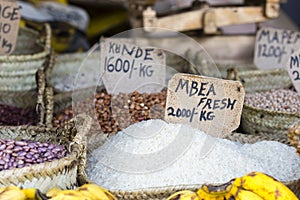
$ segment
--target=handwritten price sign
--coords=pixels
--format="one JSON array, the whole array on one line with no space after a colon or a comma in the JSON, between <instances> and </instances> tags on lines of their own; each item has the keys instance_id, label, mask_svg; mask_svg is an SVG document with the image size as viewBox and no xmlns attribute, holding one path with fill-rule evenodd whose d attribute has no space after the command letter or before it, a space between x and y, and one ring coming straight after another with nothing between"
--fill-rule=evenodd
<instances>
[{"instance_id":1,"label":"handwritten price sign","mask_svg":"<svg viewBox=\"0 0 300 200\"><path fill-rule=\"evenodd\" d=\"M14 51L16 44L18 34L20 17L20 9L16 2L17 1L0 1L0 55L6 55L10 54Z\"/></svg>"},{"instance_id":2,"label":"handwritten price sign","mask_svg":"<svg viewBox=\"0 0 300 200\"><path fill-rule=\"evenodd\" d=\"M101 74L103 74L103 81L108 92L114 94L118 94L119 92L128 93L135 91L151 93L160 91L165 85L166 74L165 57L163 52L154 48L149 47L140 47L127 41L114 39L106 39L101 42Z\"/></svg>"},{"instance_id":3,"label":"handwritten price sign","mask_svg":"<svg viewBox=\"0 0 300 200\"><path fill-rule=\"evenodd\" d=\"M182 74L175 74L169 82L166 106L165 119L166 121L174 123L183 123L188 124L205 132L212 135L228 134L234 130L239 126L245 92L241 83L236 81L231 81L201 76Z\"/></svg>"},{"instance_id":4,"label":"handwritten price sign","mask_svg":"<svg viewBox=\"0 0 300 200\"><path fill-rule=\"evenodd\" d=\"M287 62L291 54L296 50L300 48L300 33L288 30L284 30L269 28L263 28L257 32L256 39L255 49L254 62L257 67L261 69L283 68Z\"/></svg>"},{"instance_id":5,"label":"handwritten price sign","mask_svg":"<svg viewBox=\"0 0 300 200\"><path fill-rule=\"evenodd\" d=\"M293 53L290 57L286 65L286 68L292 81L294 86L298 93L300 93L300 48L299 50Z\"/></svg>"}]
</instances>

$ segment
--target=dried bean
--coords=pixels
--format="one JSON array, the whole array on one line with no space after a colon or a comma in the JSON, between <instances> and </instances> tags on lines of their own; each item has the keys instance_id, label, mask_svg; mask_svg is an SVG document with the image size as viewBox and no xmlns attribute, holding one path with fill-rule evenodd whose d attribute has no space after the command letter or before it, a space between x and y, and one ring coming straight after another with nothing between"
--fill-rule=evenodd
<instances>
[{"instance_id":1,"label":"dried bean","mask_svg":"<svg viewBox=\"0 0 300 200\"><path fill-rule=\"evenodd\" d=\"M0 151L4 151L2 150L6 149L6 145L4 144L3 143L0 147Z\"/></svg>"},{"instance_id":2,"label":"dried bean","mask_svg":"<svg viewBox=\"0 0 300 200\"><path fill-rule=\"evenodd\" d=\"M27 144L27 142L23 141L15 141L15 145L20 146L26 146Z\"/></svg>"},{"instance_id":3,"label":"dried bean","mask_svg":"<svg viewBox=\"0 0 300 200\"><path fill-rule=\"evenodd\" d=\"M0 171L15 168L20 168L25 166L29 166L33 164L46 162L51 161L58 158L55 154L59 154L61 159L62 158L68 155L68 154L64 146L45 143L35 142L21 141L5 140L1 140L1 144L0 146L2 150L0 152ZM48 153L48 156L43 155L45 154ZM54 154L52 152L52 151L56 153Z\"/></svg>"},{"instance_id":4,"label":"dried bean","mask_svg":"<svg viewBox=\"0 0 300 200\"><path fill-rule=\"evenodd\" d=\"M1 116L0 121L0 125L10 125L14 126L21 125L36 125L37 121L38 121L38 117L36 112L35 109L29 108L20 108L12 106L0 104L0 110Z\"/></svg>"},{"instance_id":5,"label":"dried bean","mask_svg":"<svg viewBox=\"0 0 300 200\"><path fill-rule=\"evenodd\" d=\"M19 151L21 152L18 152L18 156L20 157L24 157L26 154L27 153L23 151Z\"/></svg>"},{"instance_id":6,"label":"dried bean","mask_svg":"<svg viewBox=\"0 0 300 200\"><path fill-rule=\"evenodd\" d=\"M80 110L88 110L91 105L95 105L95 110L98 121L101 128L104 133L115 133L123 129L132 124L143 120L154 119L162 119L164 115L164 111L166 100L166 94L167 90L163 90L159 93L149 94L142 94L136 91L130 94L121 94L113 96L106 93L105 91L95 94L95 99L88 99L83 102L77 103L76 107ZM53 121L53 126L63 126L66 121L70 120L73 116L72 107L70 107L65 110L55 115Z\"/></svg>"}]
</instances>

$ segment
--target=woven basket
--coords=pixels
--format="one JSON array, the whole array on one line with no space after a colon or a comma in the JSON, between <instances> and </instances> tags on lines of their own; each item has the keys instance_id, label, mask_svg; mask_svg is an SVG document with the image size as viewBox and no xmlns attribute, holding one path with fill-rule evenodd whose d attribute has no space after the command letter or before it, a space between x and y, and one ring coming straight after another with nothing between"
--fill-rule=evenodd
<instances>
[{"instance_id":1,"label":"woven basket","mask_svg":"<svg viewBox=\"0 0 300 200\"><path fill-rule=\"evenodd\" d=\"M165 187L146 189L148 190L131 191L113 190L111 191L118 199L127 200L141 199L142 200L158 200L165 199L172 194L178 191L183 190L188 190L197 191L202 185L180 185L173 187ZM246 134L236 133L232 133L224 138L237 142L244 143L253 143L265 140L272 141L276 141L281 142L286 144L290 144L287 138L283 139L279 139L270 135L266 136L255 136ZM283 183L290 188L299 198L300 196L300 179L293 181ZM82 174L79 180L81 184L92 182L87 178L86 174ZM106 141L104 136L103 139L100 143ZM93 145L88 143L88 147ZM94 141L92 138L88 141ZM99 146L98 144L94 147ZM100 141L95 141L98 143Z\"/></svg>"},{"instance_id":2,"label":"woven basket","mask_svg":"<svg viewBox=\"0 0 300 200\"><path fill-rule=\"evenodd\" d=\"M262 71L263 70L253 70L239 71L238 72L236 68L231 68L227 70L227 79L232 80L236 80L240 81L243 85L246 93L250 93L266 91L273 89L284 88L292 86L292 83L288 74L286 70L284 69L278 69Z\"/></svg>"},{"instance_id":3,"label":"woven basket","mask_svg":"<svg viewBox=\"0 0 300 200\"><path fill-rule=\"evenodd\" d=\"M258 108L248 105L244 104L241 120L241 127L243 132L254 135L272 135L277 138L282 139L287 138L287 131L289 127L296 123L300 121L300 114L296 114L285 112L275 111L264 109Z\"/></svg>"},{"instance_id":4,"label":"woven basket","mask_svg":"<svg viewBox=\"0 0 300 200\"><path fill-rule=\"evenodd\" d=\"M51 72L53 63L53 52L50 45L51 30L49 25L46 23L40 33L32 29L26 28L20 28L19 35L15 52L11 55L5 56L0 56L1 67L0 74L0 103L20 107L35 107L35 100L37 96L36 89L37 88L35 75L38 69L44 69L46 74L47 80Z\"/></svg>"},{"instance_id":5,"label":"woven basket","mask_svg":"<svg viewBox=\"0 0 300 200\"><path fill-rule=\"evenodd\" d=\"M0 171L0 188L9 185L14 185L26 188L30 187L39 189L43 192L47 192L50 188L57 187L63 189L70 189L77 186L77 177L82 165L82 155L84 155L85 147L84 138L86 132L89 128L86 122L85 127L81 127L76 130L74 122L68 124L63 128L51 128L31 126L5 127L0 128L0 139L7 139L19 140L23 139L41 142L46 142L63 145L67 147L70 154L64 158L48 162L33 165L26 167Z\"/></svg>"},{"instance_id":6,"label":"woven basket","mask_svg":"<svg viewBox=\"0 0 300 200\"><path fill-rule=\"evenodd\" d=\"M14 106L18 107L17 102L20 101L19 103L24 105L25 108L29 108L36 111L37 116L37 120L36 124L39 125L44 125L45 123L45 116L49 109L48 107L52 105L51 103L46 102L48 104L45 104L45 99L44 97L45 93L45 89L46 91L53 89L51 88L46 87L46 76L44 70L40 69L36 72L36 78L35 76L37 88L32 96L30 96L30 102L32 102L33 103L26 104L27 96L29 99L29 94L25 92L24 91L24 99L22 99L23 96L17 96L16 97L14 93L7 92L7 94L11 95L10 97L16 99L13 103L9 98L1 99L4 100L0 103ZM0 126L0 128L5 127L7 127L4 125Z\"/></svg>"},{"instance_id":7,"label":"woven basket","mask_svg":"<svg viewBox=\"0 0 300 200\"><path fill-rule=\"evenodd\" d=\"M295 146L297 150L298 155L300 156L300 121L298 121L297 124L296 124L292 126L288 129L288 136L289 140L293 146Z\"/></svg>"},{"instance_id":8,"label":"woven basket","mask_svg":"<svg viewBox=\"0 0 300 200\"><path fill-rule=\"evenodd\" d=\"M300 119L300 114L292 114L287 112L283 112L275 111L259 108L257 108L247 104L244 104L242 113L241 122L241 127L243 132L248 134L259 135L267 135L271 134L275 137L281 138L287 138L286 133L288 128L293 124ZM287 88L293 85L285 69L279 69L263 71L259 70L255 70L240 72L233 68L228 70L227 79L238 80L242 83L245 89L246 93L264 92L272 89Z\"/></svg>"}]
</instances>

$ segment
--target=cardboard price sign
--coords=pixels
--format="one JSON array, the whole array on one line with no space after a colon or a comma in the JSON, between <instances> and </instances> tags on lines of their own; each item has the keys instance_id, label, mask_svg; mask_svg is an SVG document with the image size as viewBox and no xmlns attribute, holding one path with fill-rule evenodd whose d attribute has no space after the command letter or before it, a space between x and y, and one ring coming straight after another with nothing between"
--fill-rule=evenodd
<instances>
[{"instance_id":1,"label":"cardboard price sign","mask_svg":"<svg viewBox=\"0 0 300 200\"><path fill-rule=\"evenodd\" d=\"M290 57L286 65L286 68L292 81L294 86L298 93L300 93L300 47L299 50L293 53Z\"/></svg>"},{"instance_id":2,"label":"cardboard price sign","mask_svg":"<svg viewBox=\"0 0 300 200\"><path fill-rule=\"evenodd\" d=\"M10 54L14 51L16 44L18 34L20 17L20 9L16 2L17 1L0 1L0 15L1 13L0 20L0 55L8 55Z\"/></svg>"},{"instance_id":3,"label":"cardboard price sign","mask_svg":"<svg viewBox=\"0 0 300 200\"><path fill-rule=\"evenodd\" d=\"M101 53L100 57L101 61L101 74L103 74L102 80L109 94L130 93L134 91L150 93L158 92L165 87L166 76L165 55L162 51L151 47L140 47L132 43L128 40L116 39L106 39L101 41Z\"/></svg>"},{"instance_id":4,"label":"cardboard price sign","mask_svg":"<svg viewBox=\"0 0 300 200\"><path fill-rule=\"evenodd\" d=\"M262 28L257 32L256 39L254 61L255 64L258 68L263 69L284 68L291 54L296 50L300 49L300 33L292 31L269 28Z\"/></svg>"},{"instance_id":5,"label":"cardboard price sign","mask_svg":"<svg viewBox=\"0 0 300 200\"><path fill-rule=\"evenodd\" d=\"M237 81L232 81L220 79L201 76L182 74L179 73L173 76L168 85L168 89L165 116L165 120L172 123L181 123L188 124L203 131L208 134L215 136L226 135L239 127L245 92L241 83Z\"/></svg>"}]
</instances>

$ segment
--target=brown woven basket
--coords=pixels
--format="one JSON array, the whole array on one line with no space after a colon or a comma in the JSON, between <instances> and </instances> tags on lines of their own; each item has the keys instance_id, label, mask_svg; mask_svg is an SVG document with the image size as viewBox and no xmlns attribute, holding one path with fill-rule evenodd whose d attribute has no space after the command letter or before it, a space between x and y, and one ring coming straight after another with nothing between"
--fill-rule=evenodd
<instances>
[{"instance_id":1,"label":"brown woven basket","mask_svg":"<svg viewBox=\"0 0 300 200\"><path fill-rule=\"evenodd\" d=\"M51 72L53 63L53 52L50 45L51 31L49 24L45 24L40 31L28 28L20 28L19 35L15 52L12 55L0 56L1 67L0 74L0 103L20 107L35 107L35 99L37 95L36 90L37 86L36 84L35 75L38 69L44 69L48 77Z\"/></svg>"},{"instance_id":2,"label":"brown woven basket","mask_svg":"<svg viewBox=\"0 0 300 200\"><path fill-rule=\"evenodd\" d=\"M241 125L243 132L250 134L257 135L272 135L277 138L282 139L287 138L287 131L289 127L296 123L300 121L300 114L276 111L258 108L245 104L244 105L241 120Z\"/></svg>"},{"instance_id":3,"label":"brown woven basket","mask_svg":"<svg viewBox=\"0 0 300 200\"><path fill-rule=\"evenodd\" d=\"M292 83L286 70L285 69L281 69L265 70L266 71L258 70L253 70L239 71L235 68L231 68L227 70L227 79L232 80L236 80L240 81L243 85L246 93L251 93L258 92L267 91L272 89L285 88L292 86Z\"/></svg>"},{"instance_id":4,"label":"brown woven basket","mask_svg":"<svg viewBox=\"0 0 300 200\"><path fill-rule=\"evenodd\" d=\"M57 187L63 189L70 189L77 186L77 179L79 171L83 169L79 166L83 166L82 160L85 150L85 134L89 128L88 124L84 121L85 127L75 127L75 121L68 123L64 128L51 128L32 126L4 127L0 128L0 139L7 139L20 140L22 139L41 142L46 142L63 145L67 147L70 153L67 157L49 162L33 165L26 167L0 171L0 188L9 185L14 185L26 188L30 187L39 189L43 192L47 192L50 188Z\"/></svg>"},{"instance_id":5,"label":"brown woven basket","mask_svg":"<svg viewBox=\"0 0 300 200\"><path fill-rule=\"evenodd\" d=\"M288 136L289 140L293 146L295 146L297 150L297 152L299 155L300 157L300 121L298 121L297 124L296 124L292 126L288 129Z\"/></svg>"},{"instance_id":6,"label":"brown woven basket","mask_svg":"<svg viewBox=\"0 0 300 200\"><path fill-rule=\"evenodd\" d=\"M131 191L113 190L111 191L118 199L127 200L139 199L144 200L158 200L165 199L175 192L182 190L188 190L197 191L202 185L178 185L180 186L168 187L152 188L145 190ZM271 135L263 136L255 136L246 134L236 133L231 133L224 138L237 142L244 143L253 143L265 140L272 141L276 141L281 142L286 144L290 144L287 138L282 139L278 139L278 138ZM299 198L300 196L300 179L283 183L290 188ZM105 137L102 137L103 141L96 141L92 138L89 138L88 146L96 147L105 141ZM81 178L79 180L81 184L92 182L87 178L86 174L81 174ZM95 145L89 143L91 141L99 143Z\"/></svg>"},{"instance_id":7,"label":"brown woven basket","mask_svg":"<svg viewBox=\"0 0 300 200\"><path fill-rule=\"evenodd\" d=\"M266 109L258 108L252 106L244 103L241 120L241 127L243 132L248 134L259 135L267 135L271 134L275 137L282 138L287 138L287 135L286 135L288 128L300 119L300 115L286 112L274 111ZM239 80L243 85L245 89L246 93L264 92L272 89L287 88L293 85L290 79L286 70L285 69L265 70L267 71L255 70L239 72L234 68L228 70L227 79Z\"/></svg>"},{"instance_id":8,"label":"brown woven basket","mask_svg":"<svg viewBox=\"0 0 300 200\"><path fill-rule=\"evenodd\" d=\"M45 123L45 116L49 109L48 106L52 104L47 102L46 106L45 103L45 97L44 99L45 94L45 90L51 90L51 88L46 87L46 78L45 71L41 69L38 69L35 76L37 88L34 92L30 97L30 101L33 102L33 106L31 102L30 105L26 105L25 108L29 108L35 110L37 117L36 125L44 125ZM11 97L16 99L17 101L22 100L20 101L26 101L26 98L21 100L21 98L23 97L21 96L16 97L14 93L7 92L9 93L7 94L12 94L12 96ZM9 101L10 102L1 102L1 105L7 103L9 106L11 102L9 99L4 99ZM28 93L24 92L24 96L28 97L29 95ZM13 103L12 102L12 106L14 106L19 107ZM0 128L5 127L7 127L4 125L0 126Z\"/></svg>"}]
</instances>

